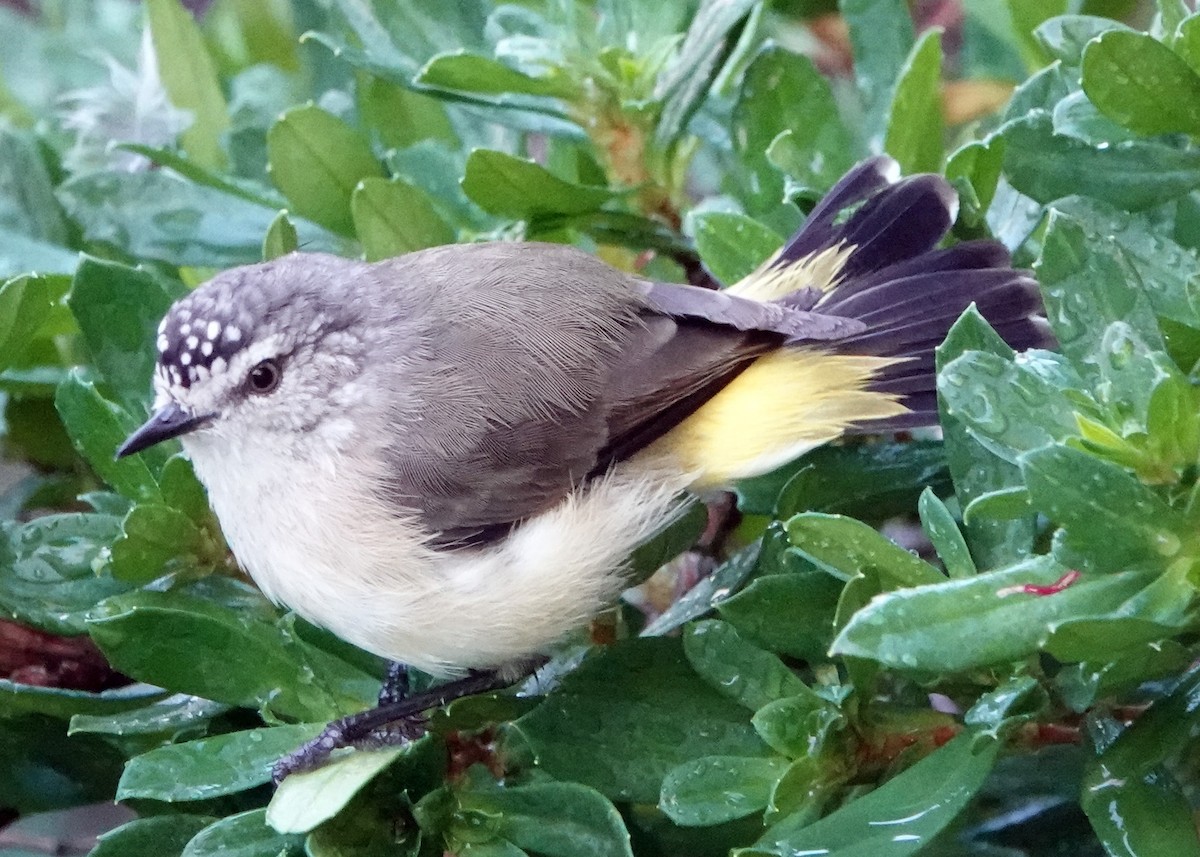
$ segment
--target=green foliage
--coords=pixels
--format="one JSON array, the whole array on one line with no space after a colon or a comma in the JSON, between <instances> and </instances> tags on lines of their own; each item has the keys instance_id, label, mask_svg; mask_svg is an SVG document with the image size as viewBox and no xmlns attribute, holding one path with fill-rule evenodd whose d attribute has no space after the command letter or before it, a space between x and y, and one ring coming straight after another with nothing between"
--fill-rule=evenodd
<instances>
[{"instance_id":1,"label":"green foliage","mask_svg":"<svg viewBox=\"0 0 1200 857\"><path fill-rule=\"evenodd\" d=\"M1199 720L1197 595L1200 561L1200 16L1164 0L1147 32L1118 20L1134 3L971 0L961 33L916 26L903 0L841 0L855 70L831 75L827 55L795 53L797 31L833 3L695 0L421 4L413 0L218 0L199 22L177 0L48 2L32 17L0 9L0 395L4 457L28 474L0 496L0 614L55 636L88 638L134 684L107 690L43 687L0 676L0 810L32 812L118 798L141 817L103 837L93 855L619 855L1195 854ZM380 662L281 610L241 580L189 463L168 445L115 462L113 449L147 414L156 322L170 302L217 270L306 249L374 260L456 241L517 238L573 243L648 277L736 282L772 255L821 193L860 157L886 150L909 172L944 170L961 195L952 241L995 236L1036 273L1058 350L1015 354L973 309L961 317L937 352L941 433L838 443L737 487L742 520L707 577L653 618L622 611L615 644L562 656L543 685L461 701L431 718L429 735L400 749L350 752L269 792L270 764L333 718L371 704L383 672ZM166 100L141 109L111 81L95 47L132 66L146 25ZM643 575L692 544L707 523L700 506L632 558ZM918 557L880 533L899 517L932 548ZM1012 82L1006 103L985 96L998 81Z\"/></svg>"}]
</instances>

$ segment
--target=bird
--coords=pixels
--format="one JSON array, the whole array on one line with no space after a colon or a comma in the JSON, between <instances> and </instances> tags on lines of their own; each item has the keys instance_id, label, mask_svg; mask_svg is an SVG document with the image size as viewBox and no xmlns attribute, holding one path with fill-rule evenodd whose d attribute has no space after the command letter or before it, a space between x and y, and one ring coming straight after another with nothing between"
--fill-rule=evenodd
<instances>
[{"instance_id":1,"label":"bird","mask_svg":"<svg viewBox=\"0 0 1200 857\"><path fill-rule=\"evenodd\" d=\"M173 304L157 329L153 414L118 449L123 457L175 437L183 442L235 558L268 598L369 652L476 690L509 684L521 669L614 602L626 585L628 556L687 509L689 499L770 471L821 445L849 435L891 432L938 422L933 351L962 312L973 304L1008 343L1021 350L1049 341L1036 283L995 239L942 244L956 218L957 196L945 179L930 173L901 178L895 161L883 155L854 166L812 209L795 235L751 275L723 290L653 281L615 268L569 245L515 241L444 245L373 263L305 251L224 271ZM326 750L351 733L361 737L384 720L345 721L323 737ZM436 691L413 704L443 702Z\"/></svg>"}]
</instances>

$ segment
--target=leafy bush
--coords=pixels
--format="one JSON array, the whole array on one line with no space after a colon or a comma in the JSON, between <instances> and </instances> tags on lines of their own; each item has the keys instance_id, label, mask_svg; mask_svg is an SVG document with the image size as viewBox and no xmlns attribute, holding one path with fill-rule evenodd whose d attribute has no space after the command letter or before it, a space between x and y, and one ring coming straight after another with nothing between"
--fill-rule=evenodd
<instances>
[{"instance_id":1,"label":"leafy bush","mask_svg":"<svg viewBox=\"0 0 1200 857\"><path fill-rule=\"evenodd\" d=\"M217 0L198 25L176 0L146 0L149 40L138 53L142 8L121 0L47 3L37 17L1 9L0 368L6 454L30 473L4 494L0 608L23 626L65 638L82 659L92 640L116 671L82 684L23 669L0 683L0 806L26 813L113 797L137 809L139 818L104 837L95 855L541 855L872 854L1200 854L1194 823L1199 687L1195 595L1200 576L1200 279L1200 17L1162 0L1149 33L1054 2L971 3L945 58L940 30L918 32L901 0L842 0L855 76L826 76L790 46L806 41L837 61L828 18L803 23L824 4L705 0L418 4L415 0ZM743 520L718 568L648 624L629 606L613 622L619 641L558 662L548 694L471 697L432 717L430 734L403 749L354 754L270 792L270 763L335 717L371 703L383 665L270 605L239 577L187 461L168 449L114 462L113 448L146 415L154 325L169 302L215 270L304 247L376 259L435 244L500 237L573 242L658 278L731 281L755 268L847 166L884 149L908 171L943 170L962 195L955 238L996 235L1036 272L1062 352L1015 354L971 311L940 348L941 435L827 447L738 490ZM919 558L878 533L885 519L915 513L937 557ZM668 557L695 528L641 556ZM106 66L90 47L99 39L116 58Z\"/></svg>"}]
</instances>

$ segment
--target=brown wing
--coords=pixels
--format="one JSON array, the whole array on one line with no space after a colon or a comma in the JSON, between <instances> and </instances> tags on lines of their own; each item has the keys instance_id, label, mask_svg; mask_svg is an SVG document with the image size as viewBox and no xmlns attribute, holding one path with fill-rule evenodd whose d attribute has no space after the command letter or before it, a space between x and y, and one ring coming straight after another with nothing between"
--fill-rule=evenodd
<instances>
[{"instance_id":1,"label":"brown wing","mask_svg":"<svg viewBox=\"0 0 1200 857\"><path fill-rule=\"evenodd\" d=\"M478 545L504 534L514 524L558 504L577 485L655 440L702 404L756 357L782 344L787 333L736 329L705 317L673 317L657 310L647 298L648 284L621 273L585 253L557 245L487 244L444 248L395 260L394 276L404 276L407 289L421 289L421 363L396 382L410 384L423 412L399 417L397 439L389 451L393 471L387 493L401 507L415 512L443 545Z\"/></svg>"}]
</instances>

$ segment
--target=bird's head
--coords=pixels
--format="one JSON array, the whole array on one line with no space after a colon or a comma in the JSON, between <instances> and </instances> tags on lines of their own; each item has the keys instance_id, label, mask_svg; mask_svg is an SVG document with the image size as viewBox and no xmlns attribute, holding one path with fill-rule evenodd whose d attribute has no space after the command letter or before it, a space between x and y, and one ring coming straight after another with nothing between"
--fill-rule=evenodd
<instances>
[{"instance_id":1,"label":"bird's head","mask_svg":"<svg viewBox=\"0 0 1200 857\"><path fill-rule=\"evenodd\" d=\"M274 261L226 271L175 303L159 325L156 341L157 361L154 377L155 413L120 446L118 457L136 453L170 438L181 437L187 446L207 440L277 442L285 436L300 437L319 429L322 434L337 432L347 396L353 395L368 346L364 320L368 311L353 285L367 275L364 263L321 254L292 254Z\"/></svg>"}]
</instances>

